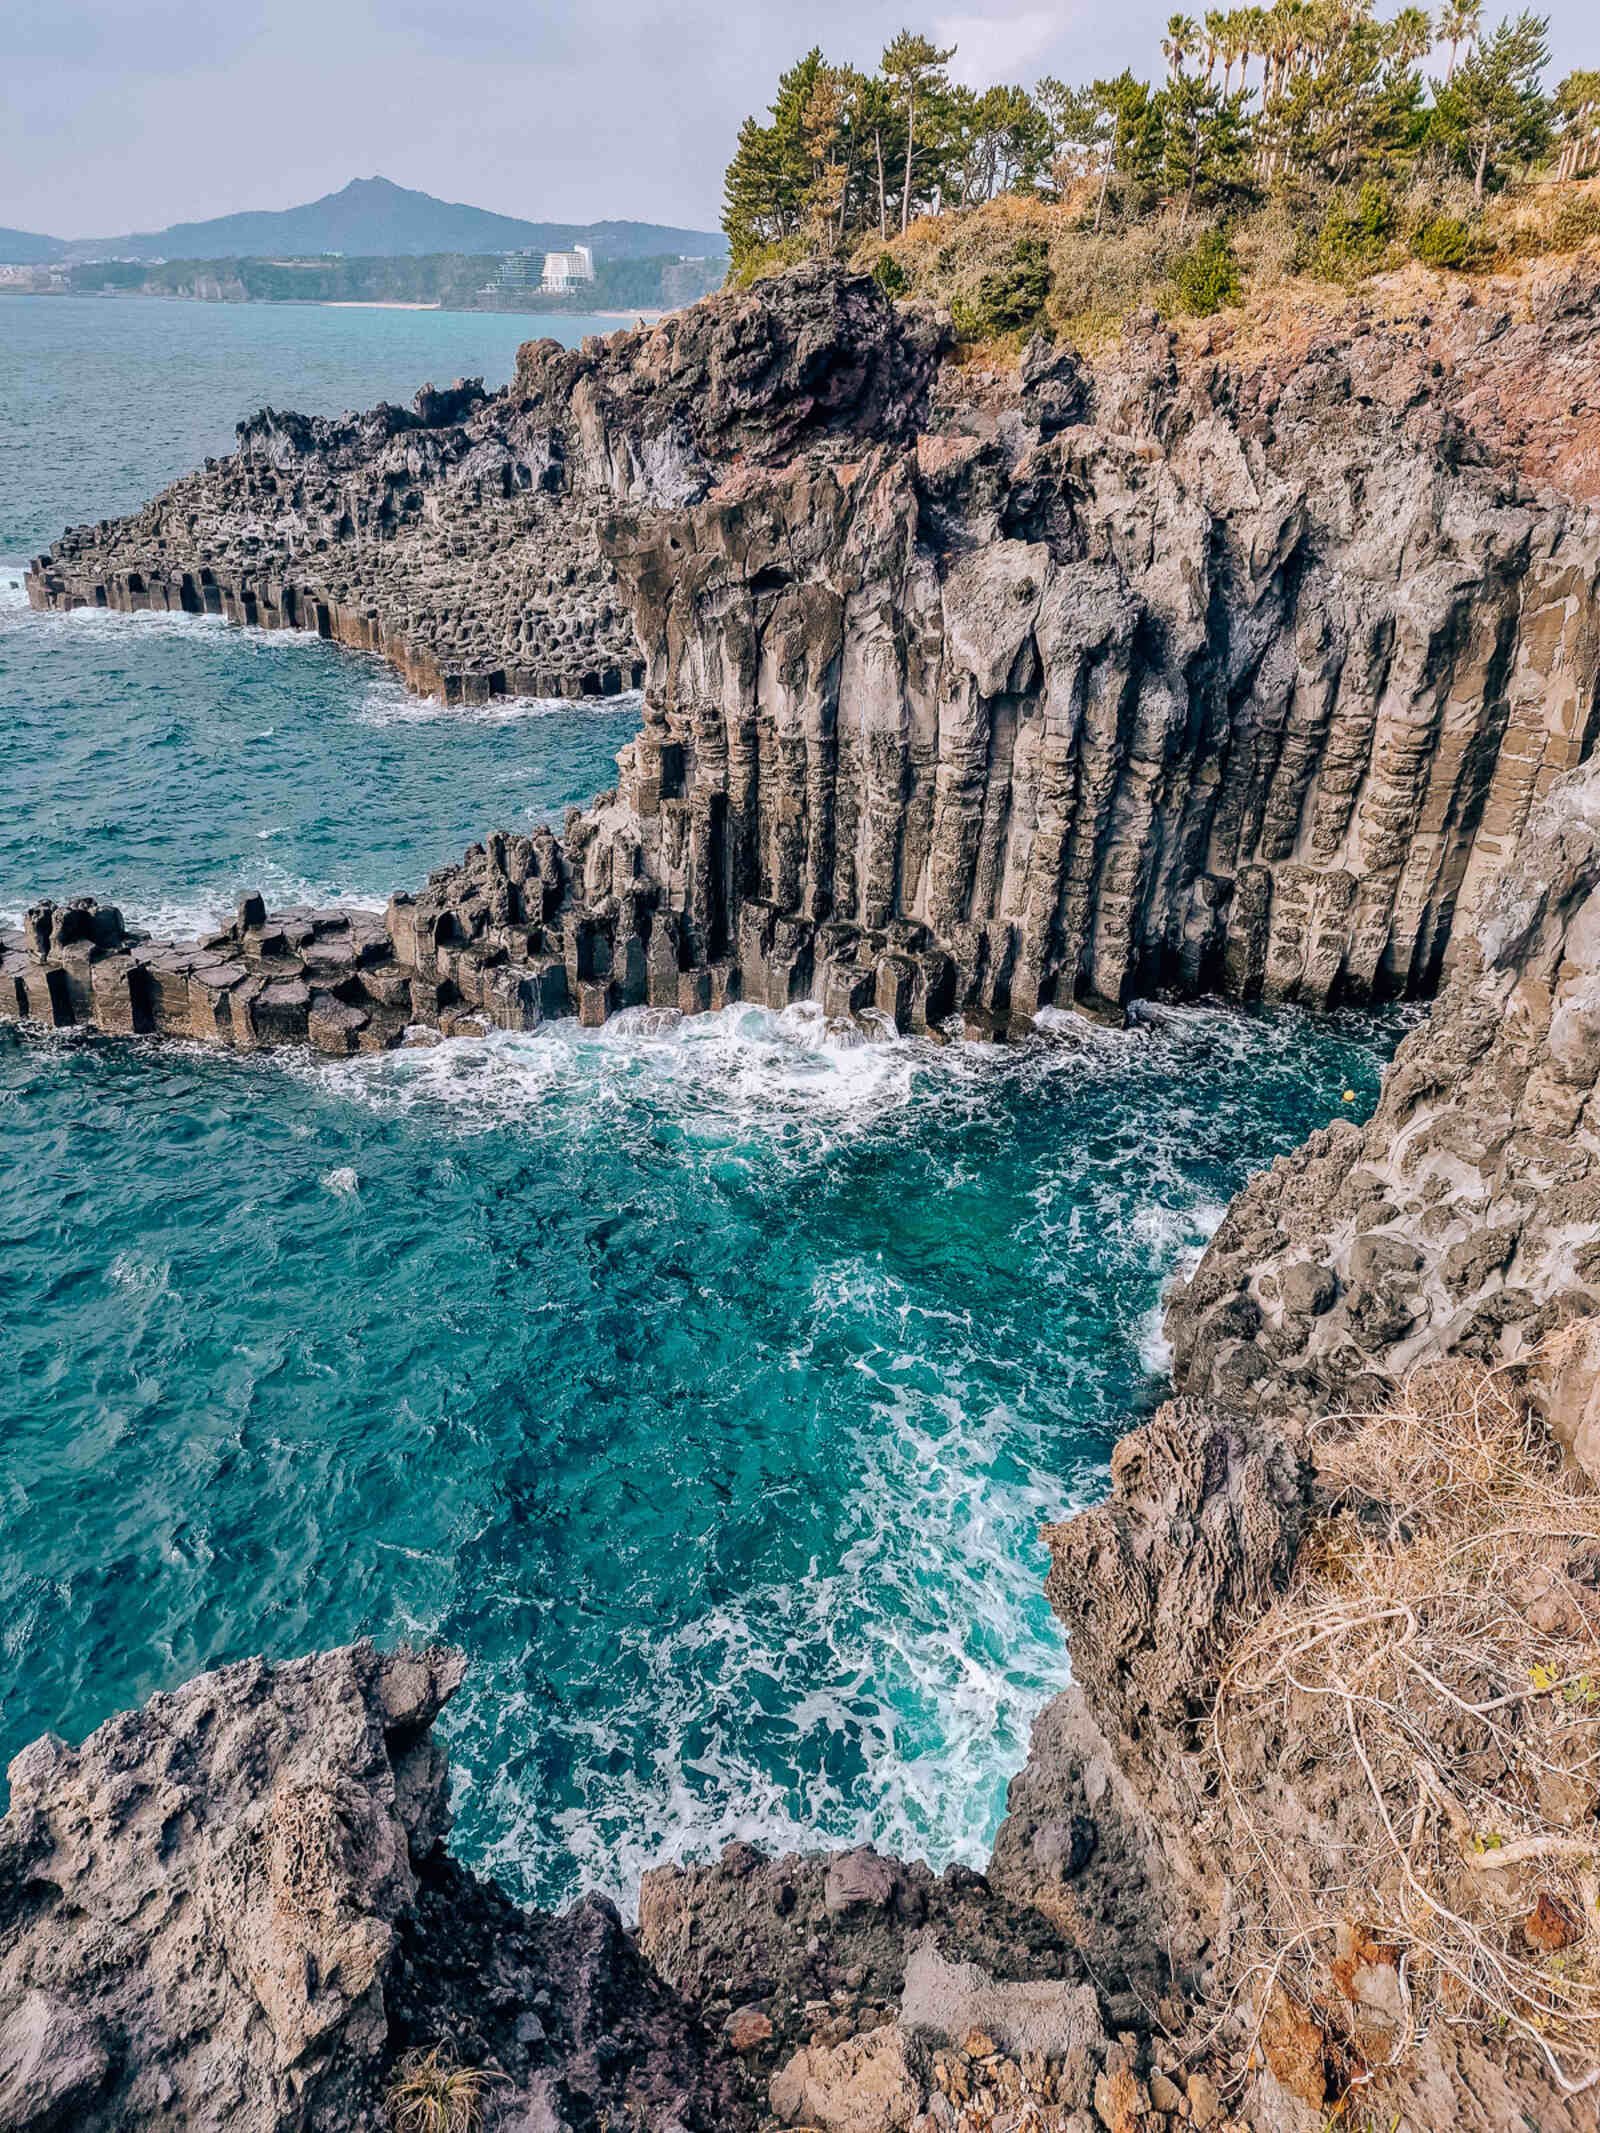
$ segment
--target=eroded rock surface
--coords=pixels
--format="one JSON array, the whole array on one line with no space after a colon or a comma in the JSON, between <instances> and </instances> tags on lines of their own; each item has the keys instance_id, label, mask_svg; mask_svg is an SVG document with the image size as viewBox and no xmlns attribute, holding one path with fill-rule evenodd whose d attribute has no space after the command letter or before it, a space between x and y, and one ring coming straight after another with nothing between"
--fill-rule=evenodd
<instances>
[{"instance_id":1,"label":"eroded rock surface","mask_svg":"<svg viewBox=\"0 0 1600 2133\"><path fill-rule=\"evenodd\" d=\"M1449 963L1456 920L1506 868L1538 797L1594 744L1600 527L1578 465L1494 440L1483 397L1510 362L1600 404L1600 265L1576 265L1534 322L1459 312L1427 327L1353 317L1282 360L1195 350L1148 318L1099 368L1039 345L1009 382L944 365L939 323L888 303L869 280L815 267L576 352L531 343L504 395L464 388L334 425L262 417L235 456L118 527L71 540L32 575L38 600L100 599L85 573L177 569L192 575L234 541L261 558L251 598L286 615L289 579L312 554L315 597L403 639L468 692L529 685L514 637L577 628L601 580L643 653L647 703L616 788L540 848L538 910L508 909L480 852L431 887L458 915L450 938L390 941L404 979L446 988L436 1007L501 1018L454 964L568 965L565 1004L596 1020L625 1006L817 1000L831 1013L877 1012L912 1030L963 1015L976 1030L1026 1021L1042 1004L1112 1006L1153 985L1311 1002L1433 988ZM581 571L550 589L546 534L502 527L503 514L541 513L584 549Z\"/></svg>"},{"instance_id":2,"label":"eroded rock surface","mask_svg":"<svg viewBox=\"0 0 1600 2133\"><path fill-rule=\"evenodd\" d=\"M846 428L859 438L900 433L923 396L943 335L916 315L893 315L869 284L801 273L772 296L719 296L637 333L590 338L575 352L550 339L527 343L507 389L487 395L477 379L419 391L410 409L388 405L332 419L266 409L238 426L238 450L174 484L133 517L71 529L31 566L26 587L35 607L204 612L263 628L300 628L389 659L413 690L468 704L507 694L597 697L638 685L643 673L630 618L596 540L600 507L616 494L680 503L705 491L711 461L791 453Z\"/></svg>"},{"instance_id":3,"label":"eroded rock surface","mask_svg":"<svg viewBox=\"0 0 1600 2133\"><path fill-rule=\"evenodd\" d=\"M460 1656L444 1649L383 1655L364 1644L278 1667L247 1660L110 1720L76 1750L46 1736L12 1762L10 1810L0 1824L0 2125L25 2133L108 2133L133 2126L187 2133L287 2133L384 2127L386 2082L405 2048L443 2045L463 2064L491 2071L489 2125L578 2130L625 2122L714 2133L747 2123L725 2057L642 1960L609 1906L594 1898L561 1919L521 1912L446 1856L446 1761L429 1728L464 1671Z\"/></svg>"},{"instance_id":4,"label":"eroded rock surface","mask_svg":"<svg viewBox=\"0 0 1600 2133\"><path fill-rule=\"evenodd\" d=\"M1577 267L1548 315L1329 332L1287 364L1190 354L1149 323L1102 369L1035 348L1017 389L935 374L939 329L848 278L809 274L604 351L528 350L499 415L469 391L417 410L422 431L502 427L531 471L540 434L627 600L649 672L645 721L612 792L553 834L492 837L385 914L240 912L201 944L148 944L93 901L38 907L0 950L0 1013L244 1044L308 1040L335 1052L646 1003L696 1009L736 997L996 1028L1052 1002L1116 1003L1154 982L1310 1001L1449 983L1431 1021L1404 1045L1371 1128L1332 1127L1245 1190L1171 1314L1180 1399L1118 1448L1109 1500L1051 1533L1051 1594L1072 1648L1077 1685L1042 1716L986 1875L930 1873L868 1852L766 1860L745 1848L647 1883L637 1943L598 1902L558 1922L523 1915L444 1854L442 1768L425 1735L454 1663L353 1654L211 1676L69 1750L44 1742L20 1758L0 1843L0 2097L22 2125L371 2126L397 2052L440 2040L505 2077L490 2106L509 2125L737 2126L760 2109L840 2133L962 2133L1013 2118L1042 2133L1141 2133L1181 2123L1312 2133L1339 2098L1318 2025L1280 1993L1219 2028L1184 2029L1237 1935L1249 1858L1199 1753L1233 1641L1284 1589L1314 1494L1300 1424L1435 1355L1518 1355L1596 1303L1600 771L1582 767L1597 726L1597 530L1582 459L1489 419L1518 368L1594 407L1596 280ZM1529 2055L1453 2033L1432 2036L1401 2093L1415 2127L1591 2126L1593 2100L1558 2096ZM1345 1771L1260 1725L1225 1744L1234 1770L1278 1789L1320 1886L1371 1836ZM1531 1365L1552 1423L1577 1458L1592 1458L1596 1379L1589 1346ZM1356 1936L1335 1955L1361 1992L1385 1966Z\"/></svg>"},{"instance_id":5,"label":"eroded rock surface","mask_svg":"<svg viewBox=\"0 0 1600 2133\"><path fill-rule=\"evenodd\" d=\"M1196 1272L1168 1309L1177 1386L1193 1396L1297 1419L1386 1393L1410 1367L1455 1355L1505 1361L1532 1354L1552 1331L1600 1306L1600 789L1600 770L1589 764L1557 784L1533 813L1517 864L1487 895L1458 975L1422 1025L1401 1044L1370 1124L1335 1123L1253 1180L1233 1202ZM1555 1384L1569 1444L1599 1473L1593 1440Z\"/></svg>"}]
</instances>

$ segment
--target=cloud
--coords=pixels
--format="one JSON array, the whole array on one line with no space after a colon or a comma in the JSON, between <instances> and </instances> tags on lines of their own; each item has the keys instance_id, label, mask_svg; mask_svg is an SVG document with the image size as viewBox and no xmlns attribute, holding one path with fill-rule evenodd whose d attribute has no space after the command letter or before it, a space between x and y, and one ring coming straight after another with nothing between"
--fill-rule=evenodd
<instances>
[{"instance_id":1,"label":"cloud","mask_svg":"<svg viewBox=\"0 0 1600 2133\"><path fill-rule=\"evenodd\" d=\"M76 237L304 202L373 170L435 194L537 219L579 220L621 215L710 229L719 217L722 173L742 117L769 105L779 73L816 41L830 57L869 68L900 27L928 23L902 0L813 0L803 16L768 4L730 9L720 0L225 0L0 0L0 224ZM1116 10L1081 0L956 0L957 11L932 18L931 33L957 46L956 75L969 84L1035 79L1046 71L1076 82L1121 69L1160 73L1160 32L1173 0L1131 0ZM1558 69L1600 65L1600 8L1591 0L1540 0L1551 14Z\"/></svg>"},{"instance_id":2,"label":"cloud","mask_svg":"<svg viewBox=\"0 0 1600 2133\"><path fill-rule=\"evenodd\" d=\"M936 18L932 34L940 48L956 47L949 71L954 80L977 90L1000 81L1030 81L1047 68L1040 61L1060 38L1064 26L1062 13L1042 10L1026 10L1015 15L989 14L946 15Z\"/></svg>"}]
</instances>

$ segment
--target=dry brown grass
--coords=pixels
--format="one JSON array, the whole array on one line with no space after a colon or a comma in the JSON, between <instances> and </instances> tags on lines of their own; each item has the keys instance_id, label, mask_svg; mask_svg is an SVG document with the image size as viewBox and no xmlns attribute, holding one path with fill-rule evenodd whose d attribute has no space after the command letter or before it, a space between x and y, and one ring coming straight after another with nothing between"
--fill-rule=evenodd
<instances>
[{"instance_id":1,"label":"dry brown grass","mask_svg":"<svg viewBox=\"0 0 1600 2133\"><path fill-rule=\"evenodd\" d=\"M426 2050L414 2049L403 2054L385 2093L385 2106L392 2133L477 2133L482 2123L488 2087L499 2077L480 2069L461 2066L454 2061L445 2045Z\"/></svg>"},{"instance_id":2,"label":"dry brown grass","mask_svg":"<svg viewBox=\"0 0 1600 2133\"><path fill-rule=\"evenodd\" d=\"M1566 2094L1600 2085L1600 1490L1563 1464L1507 1372L1457 1365L1414 1376L1391 1411L1344 1421L1318 1445L1318 1464L1341 1494L1302 1549L1289 1594L1245 1635L1224 1677L1210 1735L1222 1842L1247 1841L1233 1862L1246 1885L1232 1987L1264 2010L1281 1991L1317 2022L1343 2083L1376 2097L1436 2024L1462 2024L1488 2045L1519 2040L1539 2053ZM1316 1819L1310 1834L1299 1819L1309 1799Z\"/></svg>"},{"instance_id":3,"label":"dry brown grass","mask_svg":"<svg viewBox=\"0 0 1600 2133\"><path fill-rule=\"evenodd\" d=\"M1546 256L1569 254L1600 238L1600 178L1529 185L1493 200L1485 219L1485 234L1495 249L1497 267Z\"/></svg>"},{"instance_id":4,"label":"dry brown grass","mask_svg":"<svg viewBox=\"0 0 1600 2133\"><path fill-rule=\"evenodd\" d=\"M887 254L909 294L935 301L968 320L982 315L985 278L1004 268L1024 239L1046 247L1051 291L1042 324L1090 353L1115 342L1134 313L1151 306L1184 331L1205 333L1220 325L1231 345L1257 331L1270 343L1273 329L1297 310L1335 312L1355 298L1381 312L1425 310L1446 292L1495 276L1523 277L1531 264L1600 245L1600 178L1574 182L1521 184L1492 199L1480 217L1469 185L1431 180L1394 199L1394 228L1387 242L1346 257L1319 249L1315 219L1274 197L1229 219L1227 227L1242 279L1244 314L1229 310L1196 326L1183 320L1173 284L1174 268L1211 219L1168 210L1127 222L1111 211L1099 234L1092 228L1096 188L1079 184L1057 202L1015 194L918 220L903 234L863 239L852 263L868 270ZM1427 268L1412 258L1412 240L1421 224L1444 215L1472 233L1470 266ZM1029 335L1025 329L988 341L980 328L966 333L1009 367Z\"/></svg>"}]
</instances>

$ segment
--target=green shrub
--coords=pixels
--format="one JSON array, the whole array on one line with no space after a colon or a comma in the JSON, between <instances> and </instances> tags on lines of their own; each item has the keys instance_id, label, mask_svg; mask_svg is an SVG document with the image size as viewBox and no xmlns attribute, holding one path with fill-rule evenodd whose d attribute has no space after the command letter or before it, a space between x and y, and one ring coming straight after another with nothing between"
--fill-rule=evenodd
<instances>
[{"instance_id":1,"label":"green shrub","mask_svg":"<svg viewBox=\"0 0 1600 2133\"><path fill-rule=\"evenodd\" d=\"M1302 239L1296 262L1298 269L1328 281L1350 283L1380 269L1400 226L1400 212L1391 192L1381 183L1368 179L1353 196L1344 192L1333 197L1313 235Z\"/></svg>"},{"instance_id":2,"label":"green shrub","mask_svg":"<svg viewBox=\"0 0 1600 2133\"><path fill-rule=\"evenodd\" d=\"M892 299L903 295L910 286L910 277L896 259L886 250L879 255L872 268L872 277L886 296Z\"/></svg>"},{"instance_id":3,"label":"green shrub","mask_svg":"<svg viewBox=\"0 0 1600 2133\"><path fill-rule=\"evenodd\" d=\"M1220 224L1205 230L1195 242L1175 259L1169 273L1174 299L1180 309L1194 316L1210 316L1225 307L1239 304L1242 297L1242 274L1226 228Z\"/></svg>"},{"instance_id":4,"label":"green shrub","mask_svg":"<svg viewBox=\"0 0 1600 2133\"><path fill-rule=\"evenodd\" d=\"M982 275L974 298L956 305L957 328L965 339L977 340L1029 329L1041 323L1050 291L1049 249L1042 238L1028 236L1017 241L1006 263Z\"/></svg>"},{"instance_id":5,"label":"green shrub","mask_svg":"<svg viewBox=\"0 0 1600 2133\"><path fill-rule=\"evenodd\" d=\"M1552 243L1557 250L1575 249L1589 239L1600 236L1600 199L1591 193L1577 193L1564 200L1555 217L1551 233Z\"/></svg>"},{"instance_id":6,"label":"green shrub","mask_svg":"<svg viewBox=\"0 0 1600 2133\"><path fill-rule=\"evenodd\" d=\"M1369 180L1360 187L1350 219L1354 227L1370 242L1383 243L1393 236L1398 226L1399 216L1395 201L1386 188L1376 181Z\"/></svg>"},{"instance_id":7,"label":"green shrub","mask_svg":"<svg viewBox=\"0 0 1600 2133\"><path fill-rule=\"evenodd\" d=\"M1411 241L1412 254L1419 262L1431 268L1461 271L1471 270L1481 256L1480 240L1468 223L1453 215L1439 214L1424 219L1413 231Z\"/></svg>"}]
</instances>

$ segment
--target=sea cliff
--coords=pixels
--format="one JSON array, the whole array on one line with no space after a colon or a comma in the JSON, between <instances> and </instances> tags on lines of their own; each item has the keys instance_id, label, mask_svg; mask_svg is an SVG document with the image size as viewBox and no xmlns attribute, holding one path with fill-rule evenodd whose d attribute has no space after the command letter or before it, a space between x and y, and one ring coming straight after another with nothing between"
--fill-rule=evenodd
<instances>
[{"instance_id":1,"label":"sea cliff","mask_svg":"<svg viewBox=\"0 0 1600 2133\"><path fill-rule=\"evenodd\" d=\"M450 1858L437 1714L461 1674L456 1655L347 1652L208 1675L71 1748L46 1740L19 1757L0 1841L0 2122L26 2126L376 2127L428 2050L487 2076L473 2109L499 2127L818 2125L840 2133L1006 2126L1088 2133L1187 2124L1306 2132L1375 2098L1406 2127L1592 2126L1590 1950L1599 1940L1590 1702L1560 1704L1561 1742L1496 1714L1580 1678L1567 1661L1594 1633L1595 1152L1600 520L1594 511L1600 264L1589 258L1474 297L1402 290L1300 337L1180 336L1148 317L1098 366L1036 343L1013 378L953 362L943 322L851 277L811 269L576 354L534 343L505 395L423 394L413 415L247 424L238 453L123 524L69 535L29 580L36 603L217 600L245 619L300 619L335 600L416 678L513 687L528 587L572 559L541 626L643 666L644 711L614 791L539 836L496 834L385 914L240 912L199 944L147 943L92 901L37 907L0 957L0 1011L65 1026L347 1051L646 1003L696 1009L736 997L1006 1035L1050 1005L1111 1012L1153 987L1307 1002L1440 993L1397 1063L1372 1126L1332 1128L1245 1190L1171 1312L1177 1397L1117 1448L1108 1501L1047 1535L1075 1686L1044 1713L984 1876L860 1852L767 1859L748 1848L646 1877L635 1932L594 1900L559 1921L518 1911ZM1412 1713L1405 1755L1351 1688L1350 1737L1322 1732L1297 1674L1263 1715L1244 1661L1279 1624L1335 1651L1305 1611L1356 1561L1399 1582L1437 1497L1464 1489L1465 1454L1407 1497L1385 1446L1441 1429L1468 1408L1491 1476L1447 1540L1523 1641L1481 1618L1478 1686L1418 1657L1457 1709L1453 1750ZM1536 1586L1488 1571L1481 1535L1510 1458L1556 1507L1524 1547ZM1398 1912L1355 1869L1400 1830ZM1414 1361L1475 1374L1430 1404L1407 1387ZM1416 1924L1429 1905L1471 1928L1465 1943Z\"/></svg>"},{"instance_id":2,"label":"sea cliff","mask_svg":"<svg viewBox=\"0 0 1600 2133\"><path fill-rule=\"evenodd\" d=\"M1581 454L1565 459L1566 490L1526 477L1538 444L1496 424L1509 373L1581 394L1597 295L1592 262L1528 286L1529 319L1355 320L1287 361L1231 362L1147 321L1098 369L1037 343L1012 382L951 366L937 320L887 303L870 281L810 270L577 352L531 343L503 396L460 387L335 425L269 415L243 426L240 451L121 525L69 534L29 575L34 602L218 604L245 620L302 623L390 652L410 679L462 697L520 686L559 642L583 647L579 688L645 675L645 716L613 792L537 847L502 837L434 881L363 956L385 979L346 986L358 1043L394 1042L412 1019L520 1026L549 1011L813 998L835 1013L876 1008L907 1029L958 1016L999 1031L1050 1004L1113 1010L1155 985L1313 1003L1433 989L1449 963L1454 920L1513 857L1535 800L1592 745L1600 645L1593 623L1600 531ZM303 1041L317 985L246 922L188 959L236 972L225 1012L140 978L112 986L114 1025ZM91 1021L93 984L49 979L84 937L134 970L172 959L124 936L114 918L39 913L7 948L0 1011ZM311 992L284 1018L241 1012L238 987L293 978Z\"/></svg>"}]
</instances>

